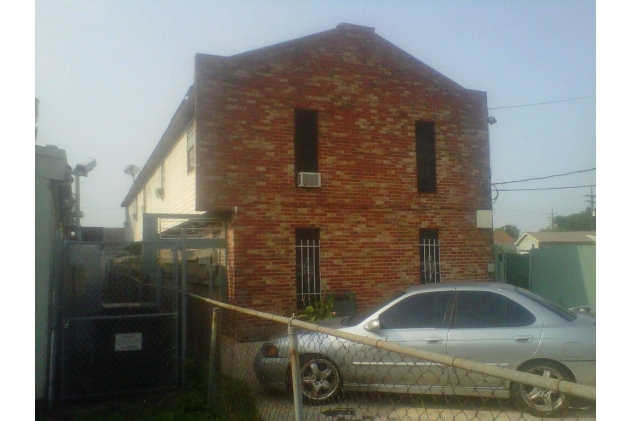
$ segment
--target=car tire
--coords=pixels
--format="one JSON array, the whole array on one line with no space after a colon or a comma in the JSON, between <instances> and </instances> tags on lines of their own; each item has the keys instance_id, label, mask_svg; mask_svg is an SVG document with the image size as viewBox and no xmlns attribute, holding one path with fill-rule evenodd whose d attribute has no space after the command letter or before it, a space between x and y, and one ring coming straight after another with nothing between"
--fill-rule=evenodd
<instances>
[{"instance_id":1,"label":"car tire","mask_svg":"<svg viewBox=\"0 0 631 421\"><path fill-rule=\"evenodd\" d=\"M539 387L520 383L513 383L512 390L517 404L522 410L526 410L535 415L543 417L558 414L563 412L569 407L570 401L569 396L557 391L546 390ZM536 361L523 365L520 369L520 371L560 380L574 381L574 377L568 369L561 365L552 361Z\"/></svg>"},{"instance_id":2,"label":"car tire","mask_svg":"<svg viewBox=\"0 0 631 421\"><path fill-rule=\"evenodd\" d=\"M318 355L306 355L300 357L300 367L301 387L304 399L308 403L314 405L319 405L328 403L338 397L342 389L342 381L339 370L333 361L326 357Z\"/></svg>"}]
</instances>

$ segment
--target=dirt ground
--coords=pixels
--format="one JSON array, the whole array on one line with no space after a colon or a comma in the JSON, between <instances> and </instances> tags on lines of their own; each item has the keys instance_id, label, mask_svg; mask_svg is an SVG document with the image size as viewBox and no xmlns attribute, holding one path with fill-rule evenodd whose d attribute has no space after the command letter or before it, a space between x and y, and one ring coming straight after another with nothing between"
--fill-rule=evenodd
<instances>
[{"instance_id":1,"label":"dirt ground","mask_svg":"<svg viewBox=\"0 0 631 421\"><path fill-rule=\"evenodd\" d=\"M124 397L95 398L64 402L57 404L55 408L51 411L36 407L36 421L89 421L109 416L117 415L126 420L133 420L136 416L147 413L149 411L158 411L161 409L169 408L177 398L181 395L181 391L177 390L175 391L147 393Z\"/></svg>"}]
</instances>

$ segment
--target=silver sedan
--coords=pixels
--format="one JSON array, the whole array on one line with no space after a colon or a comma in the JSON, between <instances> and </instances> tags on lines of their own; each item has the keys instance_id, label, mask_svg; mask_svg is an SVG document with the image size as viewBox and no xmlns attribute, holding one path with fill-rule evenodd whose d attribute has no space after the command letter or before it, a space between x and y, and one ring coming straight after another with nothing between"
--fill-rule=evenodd
<instances>
[{"instance_id":1,"label":"silver sedan","mask_svg":"<svg viewBox=\"0 0 631 421\"><path fill-rule=\"evenodd\" d=\"M526 290L505 284L481 282L446 282L412 287L368 310L354 316L324 320L318 323L335 329L418 349L587 385L596 385L596 335L595 316L588 313L568 311ZM299 346L303 396L311 404L328 403L343 391L373 391L430 394L450 394L507 398L514 397L519 405L539 415L557 413L569 407L569 397L563 394L455 368L416 359L311 331L299 331ZM271 388L286 389L291 385L288 338L283 336L263 344L255 359L254 368L260 382Z\"/></svg>"}]
</instances>

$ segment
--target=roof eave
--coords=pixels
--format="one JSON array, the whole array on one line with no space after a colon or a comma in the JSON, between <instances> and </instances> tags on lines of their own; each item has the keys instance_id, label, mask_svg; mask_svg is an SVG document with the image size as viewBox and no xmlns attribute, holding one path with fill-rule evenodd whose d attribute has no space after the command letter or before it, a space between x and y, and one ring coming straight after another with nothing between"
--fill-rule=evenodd
<instances>
[{"instance_id":1,"label":"roof eave","mask_svg":"<svg viewBox=\"0 0 631 421\"><path fill-rule=\"evenodd\" d=\"M148 160L135 180L125 198L121 204L121 207L126 207L130 205L154 172L159 166L169 152L181 133L194 117L195 98L194 97L194 85L192 85L179 106L171 120L166 130Z\"/></svg>"}]
</instances>

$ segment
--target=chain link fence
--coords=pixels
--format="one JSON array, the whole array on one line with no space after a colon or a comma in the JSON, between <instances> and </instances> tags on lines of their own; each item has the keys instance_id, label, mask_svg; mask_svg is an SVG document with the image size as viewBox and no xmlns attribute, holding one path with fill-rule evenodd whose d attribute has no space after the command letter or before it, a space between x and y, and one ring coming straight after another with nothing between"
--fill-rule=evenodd
<instances>
[{"instance_id":1,"label":"chain link fence","mask_svg":"<svg viewBox=\"0 0 631 421\"><path fill-rule=\"evenodd\" d=\"M220 320L216 342L210 341L209 400L219 374L236 378L250 386L255 396L259 413L264 420L433 420L527 420L544 419L595 421L595 388L565 381L559 381L548 371L535 375L418 350L347 333L295 319L291 319L237 307L192 294L191 300L214 309L215 319ZM527 407L522 400L514 398L521 391L534 398L536 409ZM569 407L554 408L561 400L570 402ZM292 371L292 358L297 370Z\"/></svg>"},{"instance_id":2,"label":"chain link fence","mask_svg":"<svg viewBox=\"0 0 631 421\"><path fill-rule=\"evenodd\" d=\"M176 279L167 266L157 266L155 271L148 276L143 274L141 268L141 246L137 244L107 244L101 243L71 242L66 245L61 302L60 397L64 399L153 390L177 387L178 376L177 311Z\"/></svg>"},{"instance_id":3,"label":"chain link fence","mask_svg":"<svg viewBox=\"0 0 631 421\"><path fill-rule=\"evenodd\" d=\"M61 294L60 398L65 399L177 388L201 377L208 380L208 401L212 405L220 378L233 377L252 390L261 419L269 421L282 420L532 420L536 419L595 420L596 388L556 379L564 377L563 368L544 364L531 366L531 374L398 345L392 342L352 334L321 325L237 307L218 301L221 291L222 260L192 257L176 250L177 244L160 244L157 261L149 272L143 269L143 244L83 243L67 243L64 268L59 287ZM519 396L531 397L530 407Z\"/></svg>"}]
</instances>

